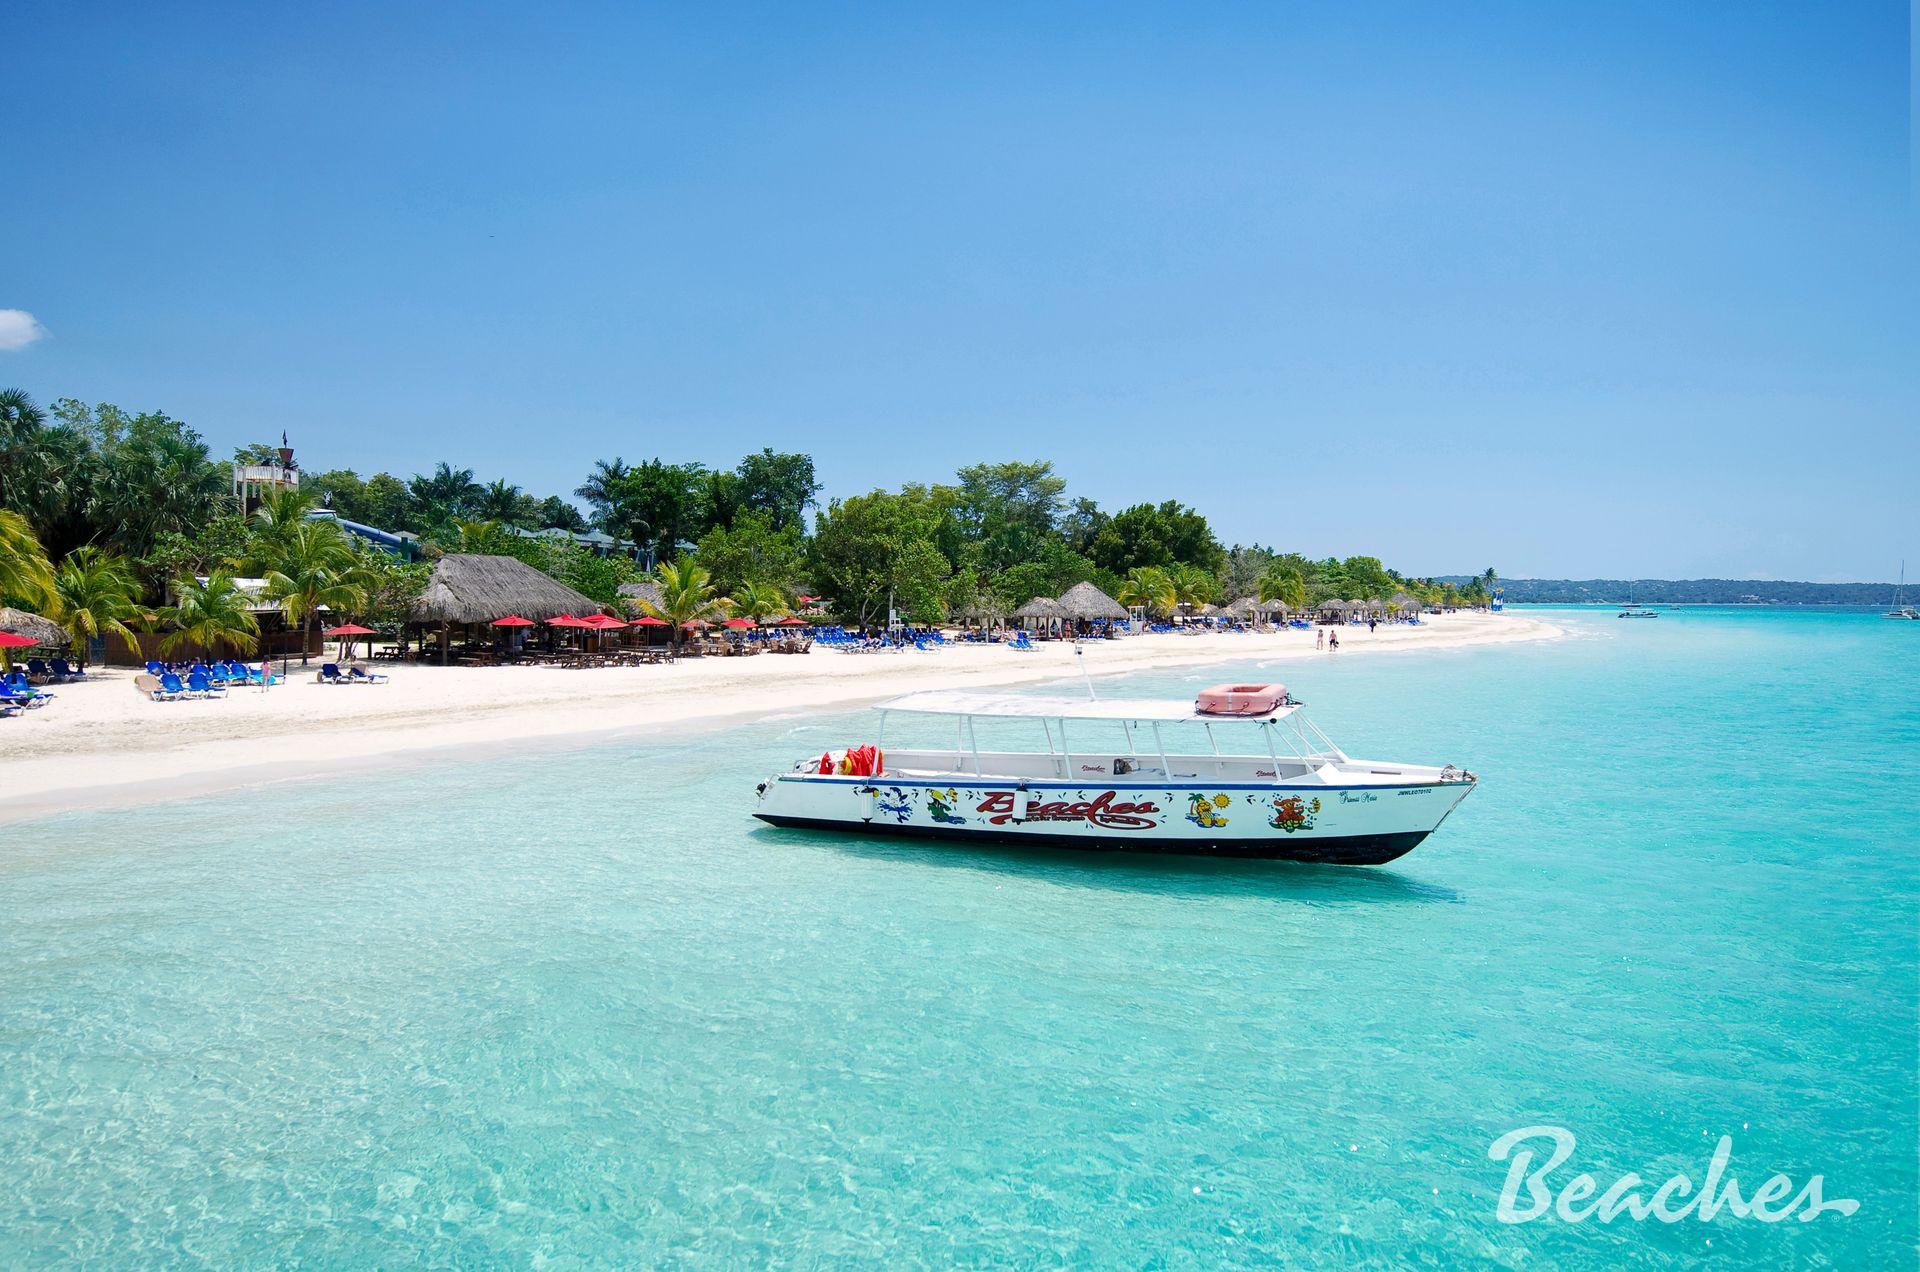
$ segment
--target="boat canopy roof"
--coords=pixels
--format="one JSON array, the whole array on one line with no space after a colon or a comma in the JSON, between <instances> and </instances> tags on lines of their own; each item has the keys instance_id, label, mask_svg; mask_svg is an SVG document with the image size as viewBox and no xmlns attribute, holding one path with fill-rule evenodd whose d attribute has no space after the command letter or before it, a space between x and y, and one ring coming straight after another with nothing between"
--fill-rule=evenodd
<instances>
[{"instance_id":1,"label":"boat canopy roof","mask_svg":"<svg viewBox=\"0 0 1920 1272\"><path fill-rule=\"evenodd\" d=\"M911 693L879 704L878 710L928 714L1004 718L1027 718L1137 722L1188 722L1211 723L1261 722L1280 719L1298 710L1298 704L1282 705L1265 714L1214 714L1197 711L1193 700L1167 699L1099 699L942 690Z\"/></svg>"}]
</instances>

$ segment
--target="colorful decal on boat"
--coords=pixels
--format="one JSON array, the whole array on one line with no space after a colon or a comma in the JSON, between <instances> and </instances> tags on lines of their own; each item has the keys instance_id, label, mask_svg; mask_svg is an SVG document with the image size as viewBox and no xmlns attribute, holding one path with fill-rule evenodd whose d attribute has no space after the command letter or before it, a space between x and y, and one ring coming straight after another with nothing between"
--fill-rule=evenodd
<instances>
[{"instance_id":1,"label":"colorful decal on boat","mask_svg":"<svg viewBox=\"0 0 1920 1272\"><path fill-rule=\"evenodd\" d=\"M966 824L966 818L956 814L953 810L959 799L958 792L951 787L945 790L929 789L926 794L929 817L936 823L943 824L962 825Z\"/></svg>"},{"instance_id":2,"label":"colorful decal on boat","mask_svg":"<svg viewBox=\"0 0 1920 1272\"><path fill-rule=\"evenodd\" d=\"M1308 800L1298 796L1247 796L1248 802L1257 806L1264 805L1269 810L1268 825L1289 834L1299 831L1313 829L1317 816L1321 810L1321 801L1316 797Z\"/></svg>"},{"instance_id":3,"label":"colorful decal on boat","mask_svg":"<svg viewBox=\"0 0 1920 1272\"><path fill-rule=\"evenodd\" d=\"M913 810L911 794L905 788L895 786L886 788L886 792L877 799L877 806L880 811L893 817L900 824L905 824L910 820Z\"/></svg>"},{"instance_id":4,"label":"colorful decal on boat","mask_svg":"<svg viewBox=\"0 0 1920 1272\"><path fill-rule=\"evenodd\" d=\"M1113 790L1104 791L1091 799L1038 802L1028 791L990 791L975 811L986 815L987 824L997 826L1025 822L1082 822L1101 829L1152 829L1159 824L1155 815L1162 810L1150 800L1135 802L1121 801Z\"/></svg>"},{"instance_id":5,"label":"colorful decal on boat","mask_svg":"<svg viewBox=\"0 0 1920 1272\"><path fill-rule=\"evenodd\" d=\"M1230 798L1225 794L1208 795L1202 792L1189 793L1190 811L1186 819L1203 828L1212 829L1226 827L1230 820L1219 812L1230 805Z\"/></svg>"}]
</instances>

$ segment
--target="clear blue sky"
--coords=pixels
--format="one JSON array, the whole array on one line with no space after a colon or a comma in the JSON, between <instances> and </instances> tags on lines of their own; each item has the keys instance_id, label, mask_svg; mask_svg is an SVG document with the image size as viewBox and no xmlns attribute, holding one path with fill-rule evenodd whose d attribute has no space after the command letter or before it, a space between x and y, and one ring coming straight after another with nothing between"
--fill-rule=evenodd
<instances>
[{"instance_id":1,"label":"clear blue sky","mask_svg":"<svg viewBox=\"0 0 1920 1272\"><path fill-rule=\"evenodd\" d=\"M1 125L0 308L30 312L48 334L0 355L0 385L172 412L220 449L290 433L306 465L409 473L446 458L544 493L571 489L595 457L733 460L760 445L811 451L831 494L944 477L971 459L1044 457L1106 507L1173 496L1207 511L1224 537L1321 553L1370 551L1412 572L1890 578L1903 552L1920 565L1920 327L1906 4L1737 6L1663 5L829 6L8 5L0 19L8 71Z\"/></svg>"}]
</instances>

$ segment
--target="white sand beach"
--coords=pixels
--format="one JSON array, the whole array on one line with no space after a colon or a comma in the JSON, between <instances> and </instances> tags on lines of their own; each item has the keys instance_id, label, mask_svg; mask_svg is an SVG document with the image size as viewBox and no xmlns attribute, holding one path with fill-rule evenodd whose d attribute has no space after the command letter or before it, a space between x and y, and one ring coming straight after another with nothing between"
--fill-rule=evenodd
<instances>
[{"instance_id":1,"label":"white sand beach","mask_svg":"<svg viewBox=\"0 0 1920 1272\"><path fill-rule=\"evenodd\" d=\"M0 724L0 821L43 816L75 808L146 801L304 777L435 751L559 743L622 734L655 734L741 718L784 716L815 709L845 710L917 689L1016 685L1077 676L1071 643L1047 641L1028 654L991 646L856 655L818 648L806 655L687 659L677 664L588 670L382 665L390 681L368 686L321 686L295 662L288 682L268 690L242 689L217 700L152 703L135 692L129 669L99 669L84 683L55 686L56 702ZM1286 658L1361 657L1394 650L1431 649L1554 638L1562 633L1548 622L1511 614L1462 613L1431 618L1422 626L1342 627L1338 654L1316 651L1313 632L1142 635L1086 645L1086 668L1095 676L1187 665Z\"/></svg>"}]
</instances>

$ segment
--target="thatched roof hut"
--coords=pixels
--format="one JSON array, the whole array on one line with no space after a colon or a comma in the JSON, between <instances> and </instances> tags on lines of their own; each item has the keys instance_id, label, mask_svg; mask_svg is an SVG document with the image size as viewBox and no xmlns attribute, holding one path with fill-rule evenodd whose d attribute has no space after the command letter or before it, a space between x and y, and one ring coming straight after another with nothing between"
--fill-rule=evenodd
<instances>
[{"instance_id":1,"label":"thatched roof hut","mask_svg":"<svg viewBox=\"0 0 1920 1272\"><path fill-rule=\"evenodd\" d=\"M480 624L513 614L540 621L566 614L597 613L600 604L516 558L478 554L449 554L435 563L425 590L409 615L413 622Z\"/></svg>"},{"instance_id":2,"label":"thatched roof hut","mask_svg":"<svg viewBox=\"0 0 1920 1272\"><path fill-rule=\"evenodd\" d=\"M646 612L640 604L644 601L656 607L662 606L664 598L658 583L651 580L642 580L621 585L618 589L618 594L627 601L630 609L640 613Z\"/></svg>"},{"instance_id":3,"label":"thatched roof hut","mask_svg":"<svg viewBox=\"0 0 1920 1272\"><path fill-rule=\"evenodd\" d=\"M1057 603L1069 618L1079 621L1110 620L1126 620L1129 616L1128 610L1112 597L1091 583L1083 580L1060 595Z\"/></svg>"},{"instance_id":4,"label":"thatched roof hut","mask_svg":"<svg viewBox=\"0 0 1920 1272\"><path fill-rule=\"evenodd\" d=\"M31 640L42 646L65 646L72 642L67 629L52 620L40 615L19 609L9 607L0 609L0 630Z\"/></svg>"},{"instance_id":5,"label":"thatched roof hut","mask_svg":"<svg viewBox=\"0 0 1920 1272\"><path fill-rule=\"evenodd\" d=\"M1230 602L1221 608L1220 612L1237 619L1253 619L1259 612L1257 603L1252 596L1242 596Z\"/></svg>"},{"instance_id":6,"label":"thatched roof hut","mask_svg":"<svg viewBox=\"0 0 1920 1272\"><path fill-rule=\"evenodd\" d=\"M1017 619L1058 621L1067 619L1069 615L1065 608L1056 600L1043 596L1039 596L1031 599L1013 611L1012 617Z\"/></svg>"}]
</instances>

